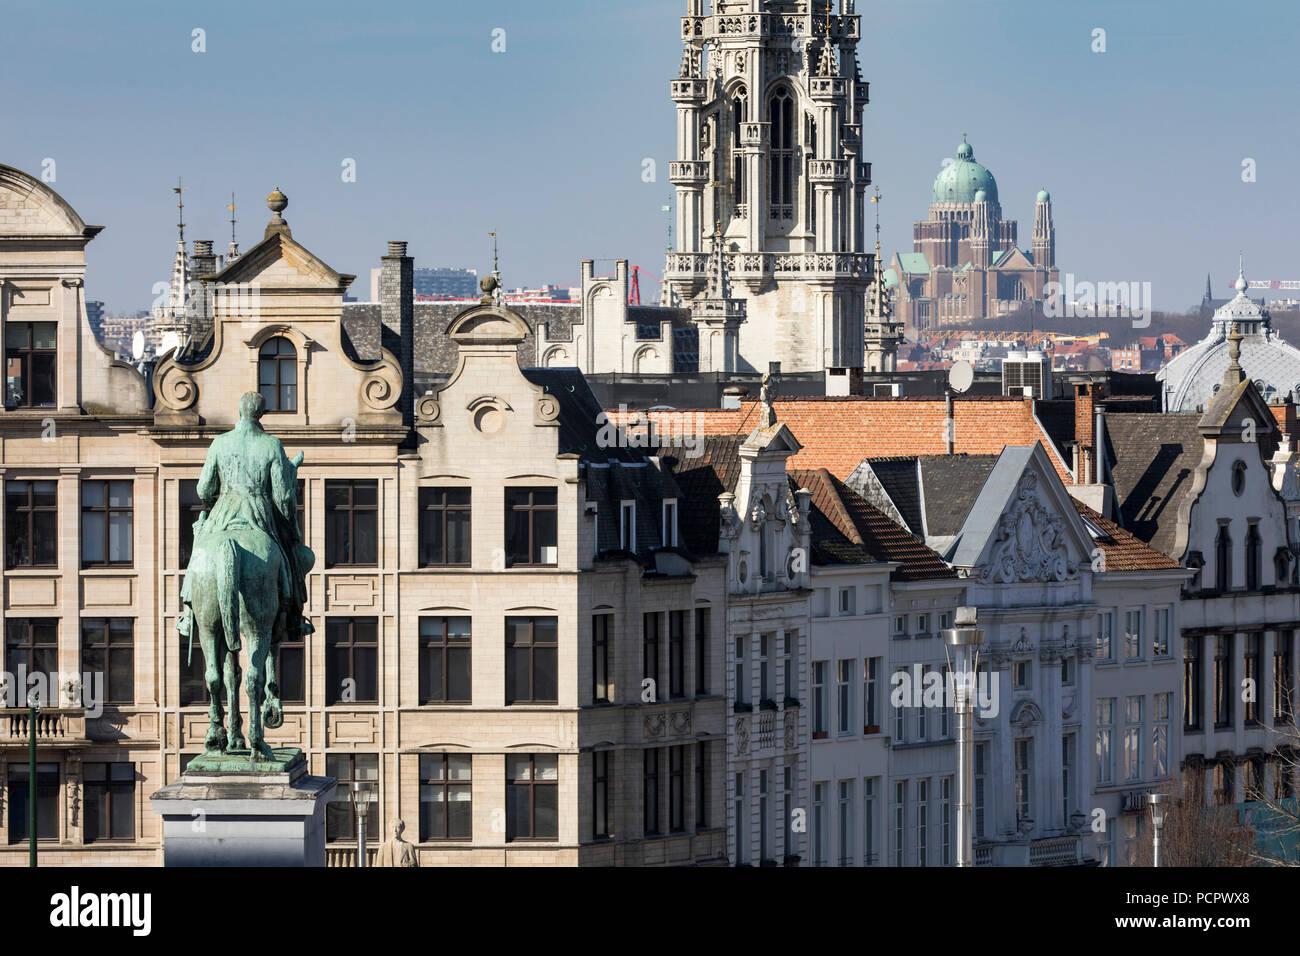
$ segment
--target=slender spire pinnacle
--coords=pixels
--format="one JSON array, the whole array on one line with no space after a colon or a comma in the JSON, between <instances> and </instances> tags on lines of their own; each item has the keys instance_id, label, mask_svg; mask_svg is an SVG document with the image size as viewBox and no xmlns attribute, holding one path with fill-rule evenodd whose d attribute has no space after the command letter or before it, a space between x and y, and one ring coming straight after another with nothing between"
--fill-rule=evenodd
<instances>
[{"instance_id":1,"label":"slender spire pinnacle","mask_svg":"<svg viewBox=\"0 0 1300 956\"><path fill-rule=\"evenodd\" d=\"M498 233L494 231L489 233L493 243L493 267L492 276L495 281L493 288L494 298L499 306L504 300L504 289L501 280L501 275L499 267L498 238Z\"/></svg>"},{"instance_id":2,"label":"slender spire pinnacle","mask_svg":"<svg viewBox=\"0 0 1300 956\"><path fill-rule=\"evenodd\" d=\"M1241 343L1244 337L1241 333L1239 323L1233 321L1231 331L1227 338L1229 350L1230 363L1225 373L1225 384L1230 386L1238 384L1244 380L1245 376L1240 364L1240 357Z\"/></svg>"},{"instance_id":3,"label":"slender spire pinnacle","mask_svg":"<svg viewBox=\"0 0 1300 956\"><path fill-rule=\"evenodd\" d=\"M239 258L240 254L236 237L236 217L235 215L237 208L235 201L235 194L232 190L231 201L227 208L230 213L231 235L231 239L226 258L228 264Z\"/></svg>"}]
</instances>

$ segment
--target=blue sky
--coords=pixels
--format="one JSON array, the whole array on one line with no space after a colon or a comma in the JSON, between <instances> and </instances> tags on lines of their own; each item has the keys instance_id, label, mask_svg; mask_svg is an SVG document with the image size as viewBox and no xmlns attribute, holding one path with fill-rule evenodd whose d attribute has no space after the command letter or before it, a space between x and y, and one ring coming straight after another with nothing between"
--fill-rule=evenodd
<instances>
[{"instance_id":1,"label":"blue sky","mask_svg":"<svg viewBox=\"0 0 1300 956\"><path fill-rule=\"evenodd\" d=\"M227 201L238 193L240 242L246 249L259 239L268 216L263 199L277 184L291 199L286 215L297 238L339 271L359 275L352 294L368 296L368 277L390 239L406 239L418 264L491 269L490 230L501 233L503 277L510 286L577 281L579 259L625 257L658 276L663 264L668 163L674 156L674 110L667 87L679 64L681 0L496 0L363 3L322 0L205 3L6 0L0 161L38 174L46 157L56 160L56 189L104 233L90 245L87 293L117 311L147 307L152 283L168 278L175 237L172 184L185 178L187 237L228 242ZM911 250L911 221L925 217L932 178L964 134L997 178L1005 216L1020 219L1022 246L1029 246L1034 194L1044 185L1052 192L1058 231L1058 264L1082 281L1151 281L1157 309L1195 304L1209 270L1222 296L1243 249L1251 278L1300 279L1295 231L1300 133L1294 118L1300 75L1291 65L1300 31L1300 4L1276 0L1229 6L1217 0L859 0L862 72L872 89L864 130L875 181L881 188L885 250ZM642 159L658 161L658 183L642 182ZM1107 53L1091 52L1093 29L1106 29ZM193 29L206 30L206 53L191 52ZM1257 181L1241 181L1245 158L1256 160ZM356 182L342 182L341 163L356 160ZM505 29L506 53L491 51L496 28Z\"/></svg>"}]
</instances>

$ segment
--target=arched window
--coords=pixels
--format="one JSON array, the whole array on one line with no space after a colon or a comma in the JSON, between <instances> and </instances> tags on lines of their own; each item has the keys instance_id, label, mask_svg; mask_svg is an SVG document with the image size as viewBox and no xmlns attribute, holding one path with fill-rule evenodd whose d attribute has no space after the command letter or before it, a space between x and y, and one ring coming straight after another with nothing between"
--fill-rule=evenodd
<instances>
[{"instance_id":1,"label":"arched window","mask_svg":"<svg viewBox=\"0 0 1300 956\"><path fill-rule=\"evenodd\" d=\"M793 120L794 110L793 98L788 90L782 86L773 94L769 102L769 120L771 131L770 176L770 197L773 218L791 218L794 192L794 156L795 140Z\"/></svg>"},{"instance_id":2,"label":"arched window","mask_svg":"<svg viewBox=\"0 0 1300 956\"><path fill-rule=\"evenodd\" d=\"M1222 524L1216 542L1216 558L1215 563L1216 589L1221 592L1230 590L1231 584L1232 543L1228 524Z\"/></svg>"},{"instance_id":3,"label":"arched window","mask_svg":"<svg viewBox=\"0 0 1300 956\"><path fill-rule=\"evenodd\" d=\"M742 144L742 125L748 120L748 98L746 89L742 86L738 88L733 96L731 105L732 119L732 205L737 215L742 215L740 209L746 203L744 168L745 161Z\"/></svg>"},{"instance_id":4,"label":"arched window","mask_svg":"<svg viewBox=\"0 0 1300 956\"><path fill-rule=\"evenodd\" d=\"M265 401L267 412L297 412L297 364L296 349L288 339L276 336L263 343L259 353L259 390Z\"/></svg>"},{"instance_id":5,"label":"arched window","mask_svg":"<svg viewBox=\"0 0 1300 956\"><path fill-rule=\"evenodd\" d=\"M1253 592L1258 590L1260 586L1260 578L1262 554L1262 543L1258 525L1252 522L1248 531L1246 542L1246 589Z\"/></svg>"}]
</instances>

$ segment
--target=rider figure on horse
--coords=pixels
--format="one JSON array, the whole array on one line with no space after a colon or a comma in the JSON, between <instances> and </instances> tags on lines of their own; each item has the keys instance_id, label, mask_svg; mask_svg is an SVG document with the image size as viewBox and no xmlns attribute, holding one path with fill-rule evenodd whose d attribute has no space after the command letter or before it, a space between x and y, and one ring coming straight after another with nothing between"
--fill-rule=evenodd
<instances>
[{"instance_id":1,"label":"rider figure on horse","mask_svg":"<svg viewBox=\"0 0 1300 956\"><path fill-rule=\"evenodd\" d=\"M287 456L279 439L266 433L260 423L265 410L265 399L257 392L244 393L239 402L239 421L234 429L217 437L210 446L196 490L207 508L195 525L196 546L202 534L254 529L264 532L281 552L279 592L284 613L284 632L277 637L291 639L314 632L312 624L301 614L306 601L306 575L314 563L314 554L302 544L297 518L296 465ZM194 637L194 618L190 593L191 575L187 574L181 591L183 611L176 628L184 637Z\"/></svg>"}]
</instances>

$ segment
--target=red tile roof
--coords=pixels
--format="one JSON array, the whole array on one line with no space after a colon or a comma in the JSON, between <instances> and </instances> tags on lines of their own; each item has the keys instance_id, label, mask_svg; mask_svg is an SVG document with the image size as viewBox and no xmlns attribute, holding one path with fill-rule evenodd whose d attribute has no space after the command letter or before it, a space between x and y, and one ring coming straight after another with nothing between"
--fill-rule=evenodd
<instances>
[{"instance_id":1,"label":"red tile roof","mask_svg":"<svg viewBox=\"0 0 1300 956\"><path fill-rule=\"evenodd\" d=\"M1097 526L1106 536L1094 540L1104 554L1106 572L1177 569L1182 566L1178 562L1148 545L1132 534L1076 499L1074 503L1078 512Z\"/></svg>"},{"instance_id":2,"label":"red tile roof","mask_svg":"<svg viewBox=\"0 0 1300 956\"><path fill-rule=\"evenodd\" d=\"M826 468L839 479L846 479L863 459L908 455L946 454L944 426L945 406L943 396L913 396L897 398L851 396L847 397L788 397L775 400L777 420L787 425L804 449L789 461L793 469ZM959 454L999 454L1006 446L1026 446L1040 442L1064 483L1073 482L1067 463L1034 414L1034 401L1022 397L969 395L954 399L954 451ZM633 414L648 415L662 428L686 428L693 435L746 435L758 425L758 401L745 400L739 410L706 409L641 412L607 410L611 420L623 422Z\"/></svg>"}]
</instances>

